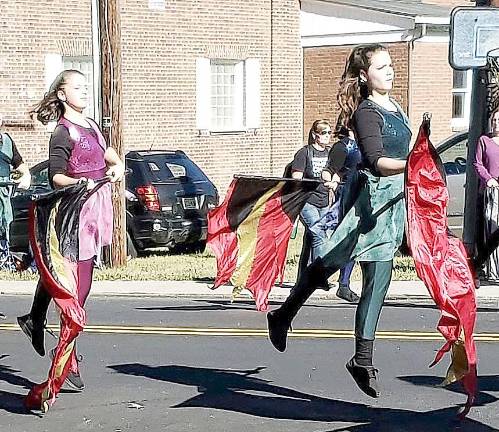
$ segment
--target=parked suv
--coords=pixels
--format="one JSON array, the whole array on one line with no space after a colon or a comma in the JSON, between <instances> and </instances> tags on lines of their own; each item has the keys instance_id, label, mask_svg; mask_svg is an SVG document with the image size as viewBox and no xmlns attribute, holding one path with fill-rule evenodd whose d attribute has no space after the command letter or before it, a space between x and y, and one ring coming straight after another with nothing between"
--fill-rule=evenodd
<instances>
[{"instance_id":1,"label":"parked suv","mask_svg":"<svg viewBox=\"0 0 499 432\"><path fill-rule=\"evenodd\" d=\"M207 233L207 212L218 205L219 195L214 185L197 165L182 151L131 151L125 157L126 165L131 171L126 178L127 243L129 255L135 256L137 252L146 248L167 247L183 251L200 251L204 249ZM11 226L11 245L13 250L28 251L27 221L29 204L33 194L51 191L48 179L48 161L43 161L31 169L32 185L27 191L18 191L13 198L14 220Z\"/></svg>"}]
</instances>

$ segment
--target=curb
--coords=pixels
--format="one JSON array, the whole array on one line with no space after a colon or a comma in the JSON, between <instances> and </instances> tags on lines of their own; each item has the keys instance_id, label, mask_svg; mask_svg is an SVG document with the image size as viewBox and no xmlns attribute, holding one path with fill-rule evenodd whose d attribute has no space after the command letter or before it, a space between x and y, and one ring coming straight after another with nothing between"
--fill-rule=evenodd
<instances>
[{"instance_id":1,"label":"curb","mask_svg":"<svg viewBox=\"0 0 499 432\"><path fill-rule=\"evenodd\" d=\"M212 282L188 281L117 281L94 281L92 289L92 296L121 296L144 297L177 297L181 298L192 297L217 297L230 298L232 293L232 286L222 286L213 291L209 287ZM387 300L416 300L421 301L425 300L432 301L423 283L419 281L393 281L387 295ZM33 295L36 287L36 281L0 281L0 294L5 295ZM478 300L499 300L499 286L482 286L476 292ZM269 299L284 299L288 296L292 284L287 283L283 287L275 286L269 295ZM318 300L337 300L334 285L330 291L318 290L312 294L311 298ZM361 281L353 281L352 288L355 292L360 293L361 287ZM243 292L238 299L251 298L248 292Z\"/></svg>"}]
</instances>

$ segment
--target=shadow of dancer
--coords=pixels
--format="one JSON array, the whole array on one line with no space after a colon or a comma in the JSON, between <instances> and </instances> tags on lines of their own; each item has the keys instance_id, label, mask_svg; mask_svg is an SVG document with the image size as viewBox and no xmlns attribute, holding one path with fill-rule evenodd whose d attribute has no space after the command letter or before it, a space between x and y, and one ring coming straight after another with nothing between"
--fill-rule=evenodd
<instances>
[{"instance_id":1,"label":"shadow of dancer","mask_svg":"<svg viewBox=\"0 0 499 432\"><path fill-rule=\"evenodd\" d=\"M199 394L171 407L176 408L196 407L216 409L275 419L299 420L303 421L360 423L342 430L353 432L375 431L392 432L439 432L458 426L460 431L481 432L497 430L470 418L456 424L456 406L433 411L417 412L400 409L377 408L358 403L348 402L325 398L274 385L269 381L255 376L266 368L262 367L249 370L226 370L176 365L152 366L136 363L107 366L118 373L164 381L197 388Z\"/></svg>"}]
</instances>

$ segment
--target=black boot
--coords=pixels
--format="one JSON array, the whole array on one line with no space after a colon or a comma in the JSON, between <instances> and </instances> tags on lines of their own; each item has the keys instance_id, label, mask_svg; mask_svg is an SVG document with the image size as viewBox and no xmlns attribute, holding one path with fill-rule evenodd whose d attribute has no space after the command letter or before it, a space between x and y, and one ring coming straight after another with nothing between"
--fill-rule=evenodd
<instances>
[{"instance_id":1,"label":"black boot","mask_svg":"<svg viewBox=\"0 0 499 432\"><path fill-rule=\"evenodd\" d=\"M359 299L360 299L358 295L350 289L350 287L346 285L342 285L340 284L338 289L336 293L336 296L351 303L358 303Z\"/></svg>"},{"instance_id":2,"label":"black boot","mask_svg":"<svg viewBox=\"0 0 499 432\"><path fill-rule=\"evenodd\" d=\"M287 336L288 330L291 326L290 322L281 315L279 310L274 310L267 313L267 317L269 337L271 343L278 351L283 352L285 351L287 342Z\"/></svg>"},{"instance_id":3,"label":"black boot","mask_svg":"<svg viewBox=\"0 0 499 432\"><path fill-rule=\"evenodd\" d=\"M320 263L315 263L305 269L285 301L279 309L268 312L267 315L269 338L274 347L280 352L284 352L286 348L288 330L291 329L291 322L306 301L328 276L325 272Z\"/></svg>"},{"instance_id":4,"label":"black boot","mask_svg":"<svg viewBox=\"0 0 499 432\"><path fill-rule=\"evenodd\" d=\"M356 337L355 350L355 355L345 366L354 379L359 388L368 395L374 398L379 397L379 392L377 380L377 374L378 370L372 366L373 346L374 341Z\"/></svg>"},{"instance_id":5,"label":"black boot","mask_svg":"<svg viewBox=\"0 0 499 432\"><path fill-rule=\"evenodd\" d=\"M47 311L52 297L49 294L44 288L40 282L38 282L33 301L30 313L26 315L17 318L18 323L24 333L30 340L36 352L41 356L45 356L44 333Z\"/></svg>"},{"instance_id":6,"label":"black boot","mask_svg":"<svg viewBox=\"0 0 499 432\"><path fill-rule=\"evenodd\" d=\"M27 336L36 352L41 356L45 356L44 335L44 324L39 322L35 323L32 318L30 313L23 316L17 317L17 321L23 333Z\"/></svg>"},{"instance_id":7,"label":"black boot","mask_svg":"<svg viewBox=\"0 0 499 432\"><path fill-rule=\"evenodd\" d=\"M378 398L380 394L378 387L377 378L377 374L378 370L372 366L364 366L360 365L356 362L355 357L352 357L346 365L347 369L352 376L358 386L363 392L369 396L374 398Z\"/></svg>"}]
</instances>

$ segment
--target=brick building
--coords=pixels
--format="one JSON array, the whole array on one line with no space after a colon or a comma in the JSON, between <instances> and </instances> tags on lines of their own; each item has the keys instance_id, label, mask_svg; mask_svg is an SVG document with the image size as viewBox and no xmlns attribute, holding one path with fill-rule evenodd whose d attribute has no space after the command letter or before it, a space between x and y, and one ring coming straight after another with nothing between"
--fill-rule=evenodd
<instances>
[{"instance_id":1,"label":"brick building","mask_svg":"<svg viewBox=\"0 0 499 432\"><path fill-rule=\"evenodd\" d=\"M432 112L432 140L437 142L457 131L467 129L469 120L469 105L471 93L471 71L453 71L448 62L449 28L450 12L455 5L473 6L475 2L452 0L400 0L387 2L380 0L303 0L301 10L303 56L304 60L304 136L315 118L328 118L335 121L337 113L336 98L337 86L344 68L345 61L353 45L364 43L383 43L389 48L394 64L396 77L393 95L408 113L413 129L417 128L424 112Z\"/></svg>"},{"instance_id":2,"label":"brick building","mask_svg":"<svg viewBox=\"0 0 499 432\"><path fill-rule=\"evenodd\" d=\"M231 0L208 1L192 0L121 0L123 82L123 132L125 149L182 149L205 171L223 193L234 173L279 174L302 140L302 52L300 42L300 8L298 0L257 0L250 2ZM49 130L28 118L27 111L42 95L59 70L72 67L83 70L93 82L91 0L2 0L2 14L0 21L0 112L4 122L3 128L13 136L28 163L33 164L46 158ZM94 98L92 110L98 108L98 98Z\"/></svg>"}]
</instances>

